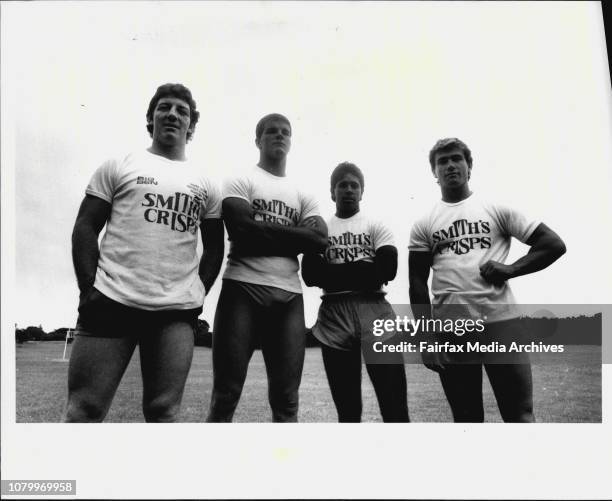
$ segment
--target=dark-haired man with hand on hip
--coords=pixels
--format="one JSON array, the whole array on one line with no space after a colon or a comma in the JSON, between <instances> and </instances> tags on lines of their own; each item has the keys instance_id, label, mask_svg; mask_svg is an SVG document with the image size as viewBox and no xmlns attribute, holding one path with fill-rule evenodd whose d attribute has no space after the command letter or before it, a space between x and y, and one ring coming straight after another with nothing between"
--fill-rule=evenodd
<instances>
[{"instance_id":1,"label":"dark-haired man with hand on hip","mask_svg":"<svg viewBox=\"0 0 612 501\"><path fill-rule=\"evenodd\" d=\"M429 157L432 172L440 186L442 198L427 215L416 221L411 232L409 250L410 299L415 317L431 315L428 281L430 270L433 270L432 289L434 311L463 310L474 315L486 317L486 336L490 339L518 339L520 326L517 322L517 313L508 280L544 269L565 253L565 245L558 235L542 222L528 219L515 209L500 204L488 202L470 190L469 183L472 171L472 155L465 143L455 137L438 140L431 151ZM452 363L440 352L425 352L423 356L425 366L439 373L442 385L456 422L482 422L484 418L482 387L482 363ZM531 366L527 357L514 363L486 363L486 357L484 365L496 398L503 420L507 422L534 422ZM505 264L513 236L530 247L528 253L513 263Z\"/></svg>"}]
</instances>

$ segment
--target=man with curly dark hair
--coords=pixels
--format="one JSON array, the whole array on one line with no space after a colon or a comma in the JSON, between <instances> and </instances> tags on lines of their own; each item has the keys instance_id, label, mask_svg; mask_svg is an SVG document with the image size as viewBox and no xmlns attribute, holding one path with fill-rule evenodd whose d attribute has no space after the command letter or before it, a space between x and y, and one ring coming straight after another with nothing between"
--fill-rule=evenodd
<instances>
[{"instance_id":1,"label":"man with curly dark hair","mask_svg":"<svg viewBox=\"0 0 612 501\"><path fill-rule=\"evenodd\" d=\"M199 115L189 89L180 84L166 84L159 87L150 102L146 116L152 143L148 149L108 160L95 171L89 183L75 223L72 238L73 261L80 293L79 310L79 326L71 355L68 378L68 398L65 420L69 422L101 422L106 415L118 385L137 344L139 348L143 385L143 411L147 422L171 422L177 419L187 375L191 365L194 342L194 331L205 297L218 275L223 255L224 233L220 212L220 193L201 168L186 161L185 146L192 137ZM197 254L198 230L201 235L204 251L202 259ZM98 236L105 225L106 229L99 247Z\"/></svg>"},{"instance_id":2,"label":"man with curly dark hair","mask_svg":"<svg viewBox=\"0 0 612 501\"><path fill-rule=\"evenodd\" d=\"M196 108L196 104L189 89L181 84L176 84L168 83L159 87L154 95L151 99L146 113L147 125L147 130L152 138L154 133L153 119L156 107L160 99L170 97L176 98L182 100L188 104L190 122L186 132L186 143L191 140L195 127L199 119L200 114Z\"/></svg>"}]
</instances>

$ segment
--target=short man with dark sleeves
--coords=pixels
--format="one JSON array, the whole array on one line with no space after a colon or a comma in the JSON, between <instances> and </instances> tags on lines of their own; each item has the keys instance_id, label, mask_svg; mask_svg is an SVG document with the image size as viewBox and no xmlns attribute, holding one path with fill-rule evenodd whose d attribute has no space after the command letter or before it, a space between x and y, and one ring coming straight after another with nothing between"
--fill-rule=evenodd
<instances>
[{"instance_id":1,"label":"short man with dark sleeves","mask_svg":"<svg viewBox=\"0 0 612 501\"><path fill-rule=\"evenodd\" d=\"M429 158L433 174L440 186L442 198L427 215L416 222L411 231L409 261L410 299L415 317L428 316L430 300L428 284L429 272L433 270L432 289L434 310L460 308L486 319L486 335L506 337L518 336L517 313L508 280L544 269L565 253L565 245L556 233L539 221L526 219L520 212L501 204L488 202L470 190L469 183L472 170L472 156L468 147L456 137L438 140L431 151ZM480 422L484 420L482 389L482 363L448 363L440 353L424 353L423 358L427 367L438 372L456 422ZM534 422L531 367L527 358L520 363L483 363L495 395L503 420L507 422ZM505 263L513 236L530 247L528 253L510 265Z\"/></svg>"},{"instance_id":2,"label":"short man with dark sleeves","mask_svg":"<svg viewBox=\"0 0 612 501\"><path fill-rule=\"evenodd\" d=\"M69 422L103 421L118 385L137 345L139 349L143 384L143 409L146 422L171 422L177 419L187 376L192 360L195 328L205 297L218 275L223 255L224 239L219 190L208 178L204 169L187 161L184 148L193 134L199 115L190 91L181 84L167 84L159 87L150 102L146 117L152 144L148 149L107 160L93 173L77 217L72 237L74 266L80 291L79 330L72 349L68 379L68 399L65 420ZM198 230L201 235L204 252L200 260L197 254ZM106 231L98 248L98 235L106 224Z\"/></svg>"},{"instance_id":3,"label":"short man with dark sleeves","mask_svg":"<svg viewBox=\"0 0 612 501\"><path fill-rule=\"evenodd\" d=\"M323 294L313 334L321 344L323 361L333 400L336 407L339 422L360 422L362 413L362 342L372 341L373 321L396 318L395 312L385 298L384 285L395 278L397 270L397 251L392 233L382 222L371 219L361 212L360 207L365 184L362 171L353 163L345 162L338 165L331 174L331 196L336 205L336 214L328 220L328 245L323 254L310 254L303 256L302 273L306 285L322 287ZM409 422L405 370L402 357L387 356L387 358L399 358L398 363L365 363L374 388L384 422Z\"/></svg>"},{"instance_id":4,"label":"short man with dark sleeves","mask_svg":"<svg viewBox=\"0 0 612 501\"><path fill-rule=\"evenodd\" d=\"M241 175L224 182L222 210L231 243L213 328L213 361L214 383L208 422L231 422L241 394L251 356L256 346L261 345L268 378L268 390L273 422L297 422L298 397L305 352L305 332L303 298L298 272L298 253L319 252L326 246L327 229L320 215L317 202L286 177L286 162L291 143L292 129L288 119L279 113L262 117L256 127L255 143L259 151L259 163Z\"/></svg>"}]
</instances>

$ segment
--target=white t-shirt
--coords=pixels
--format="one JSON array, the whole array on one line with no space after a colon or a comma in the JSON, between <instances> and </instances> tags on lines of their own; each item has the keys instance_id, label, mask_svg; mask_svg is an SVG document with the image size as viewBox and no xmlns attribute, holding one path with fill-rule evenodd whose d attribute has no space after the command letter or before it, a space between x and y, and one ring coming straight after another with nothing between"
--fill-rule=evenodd
<instances>
[{"instance_id":1,"label":"white t-shirt","mask_svg":"<svg viewBox=\"0 0 612 501\"><path fill-rule=\"evenodd\" d=\"M314 198L305 194L295 185L285 177L276 176L256 166L244 175L226 180L222 187L222 199L235 197L246 200L253 209L255 220L288 226L297 226L307 218L320 215L318 204ZM298 275L299 265L297 257L271 256L240 256L235 253L233 243L230 243L227 266L223 278L256 284L276 287L290 292L301 293L302 289Z\"/></svg>"},{"instance_id":2,"label":"white t-shirt","mask_svg":"<svg viewBox=\"0 0 612 501\"><path fill-rule=\"evenodd\" d=\"M539 224L538 220L530 220L515 210L502 205L483 201L477 195L473 194L466 199L457 203L438 202L430 213L416 222L411 230L409 250L429 252L433 254L433 269L432 285L433 303L437 305L448 304L462 304L478 306L473 312L484 313L487 321L498 321L516 317L515 300L507 282L498 288L481 278L479 266L489 260L493 260L504 263L508 255L512 236L525 243ZM486 305L497 305L487 310Z\"/></svg>"},{"instance_id":3,"label":"white t-shirt","mask_svg":"<svg viewBox=\"0 0 612 501\"><path fill-rule=\"evenodd\" d=\"M394 239L390 230L381 222L368 219L360 212L359 212L349 218L340 218L334 215L327 221L328 231L328 245L325 251L325 258L328 264L341 264L359 261L373 262L377 250L381 247L394 244ZM345 293L350 291L337 292Z\"/></svg>"},{"instance_id":4,"label":"white t-shirt","mask_svg":"<svg viewBox=\"0 0 612 501\"><path fill-rule=\"evenodd\" d=\"M188 162L173 161L145 150L130 154L124 158L107 160L94 173L85 192L113 204L100 247L100 254L94 286L110 298L125 305L146 310L190 309L202 306L205 292L198 274L197 238L200 218L220 218L220 196L218 188L201 174L201 170Z\"/></svg>"}]
</instances>

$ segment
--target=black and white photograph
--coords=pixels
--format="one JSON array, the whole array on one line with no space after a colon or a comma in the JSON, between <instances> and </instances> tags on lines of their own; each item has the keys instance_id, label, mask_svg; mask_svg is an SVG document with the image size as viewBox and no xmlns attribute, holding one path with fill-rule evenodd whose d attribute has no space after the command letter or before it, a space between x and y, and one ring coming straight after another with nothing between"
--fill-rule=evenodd
<instances>
[{"instance_id":1,"label":"black and white photograph","mask_svg":"<svg viewBox=\"0 0 612 501\"><path fill-rule=\"evenodd\" d=\"M290 2L276 1L1 2L2 495L112 499L301 498L610 498L610 364L612 360L612 261L608 258L612 217L612 91L603 2Z\"/></svg>"}]
</instances>

